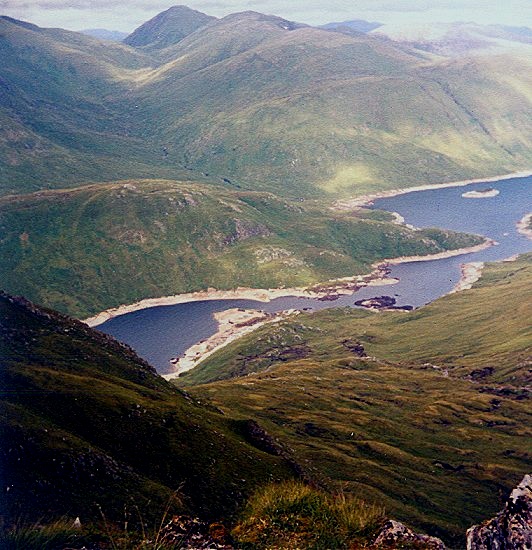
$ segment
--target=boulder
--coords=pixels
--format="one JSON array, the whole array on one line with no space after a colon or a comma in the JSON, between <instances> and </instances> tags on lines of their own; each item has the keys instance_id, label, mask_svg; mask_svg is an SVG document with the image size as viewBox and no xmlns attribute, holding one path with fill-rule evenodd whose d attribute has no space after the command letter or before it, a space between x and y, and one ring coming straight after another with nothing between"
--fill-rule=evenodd
<instances>
[{"instance_id":1,"label":"boulder","mask_svg":"<svg viewBox=\"0 0 532 550\"><path fill-rule=\"evenodd\" d=\"M420 550L445 550L445 545L440 539L426 535L414 533L414 532L402 524L393 520L390 520L385 523L374 544L374 548L398 548L407 547L412 549L416 548Z\"/></svg>"},{"instance_id":2,"label":"boulder","mask_svg":"<svg viewBox=\"0 0 532 550\"><path fill-rule=\"evenodd\" d=\"M512 492L502 511L493 518L470 528L467 532L467 550L532 550L532 475L525 475L522 481Z\"/></svg>"}]
</instances>

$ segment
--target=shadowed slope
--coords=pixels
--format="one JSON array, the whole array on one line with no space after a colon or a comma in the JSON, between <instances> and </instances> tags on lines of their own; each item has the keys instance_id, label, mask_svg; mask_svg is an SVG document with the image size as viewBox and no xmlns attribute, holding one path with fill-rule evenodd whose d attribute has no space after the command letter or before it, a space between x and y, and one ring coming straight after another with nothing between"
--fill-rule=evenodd
<instances>
[{"instance_id":1,"label":"shadowed slope","mask_svg":"<svg viewBox=\"0 0 532 550\"><path fill-rule=\"evenodd\" d=\"M65 515L85 521L99 517L98 505L110 519L119 520L125 507L130 510L139 509L148 523L161 514L172 493L178 492L179 508L207 518L229 517L246 496L259 484L294 476L295 466L251 446L240 433L243 428L177 391L154 373L153 369L126 347L81 323L35 306L23 300L0 295L0 344L3 356L0 377L2 399L0 460L3 487L9 489L2 497L1 521L7 527L15 518L30 522L47 520Z\"/></svg>"}]
</instances>

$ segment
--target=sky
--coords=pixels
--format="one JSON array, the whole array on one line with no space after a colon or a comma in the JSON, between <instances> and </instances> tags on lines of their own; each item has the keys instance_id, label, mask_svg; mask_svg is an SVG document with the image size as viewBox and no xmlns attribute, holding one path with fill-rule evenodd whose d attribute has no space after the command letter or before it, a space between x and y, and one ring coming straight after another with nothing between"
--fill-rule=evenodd
<instances>
[{"instance_id":1,"label":"sky","mask_svg":"<svg viewBox=\"0 0 532 550\"><path fill-rule=\"evenodd\" d=\"M72 30L79 30L91 28L102 28L129 32L158 13L176 4L185 4L194 9L219 17L240 11L251 10L280 16L290 20L315 25L335 21L362 19L389 24L400 24L411 23L416 26L437 22L471 21L482 24L501 24L532 27L532 0L239 0L0 0L0 14L28 21L44 27L60 27Z\"/></svg>"}]
</instances>

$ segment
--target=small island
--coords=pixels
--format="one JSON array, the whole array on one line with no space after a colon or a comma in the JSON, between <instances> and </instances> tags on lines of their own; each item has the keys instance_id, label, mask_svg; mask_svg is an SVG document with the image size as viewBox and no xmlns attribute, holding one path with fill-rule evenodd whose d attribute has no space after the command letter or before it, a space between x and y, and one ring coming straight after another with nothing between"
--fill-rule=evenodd
<instances>
[{"instance_id":1,"label":"small island","mask_svg":"<svg viewBox=\"0 0 532 550\"><path fill-rule=\"evenodd\" d=\"M462 198L487 198L494 197L499 195L500 191L494 188L489 188L489 189L469 191L461 194Z\"/></svg>"}]
</instances>

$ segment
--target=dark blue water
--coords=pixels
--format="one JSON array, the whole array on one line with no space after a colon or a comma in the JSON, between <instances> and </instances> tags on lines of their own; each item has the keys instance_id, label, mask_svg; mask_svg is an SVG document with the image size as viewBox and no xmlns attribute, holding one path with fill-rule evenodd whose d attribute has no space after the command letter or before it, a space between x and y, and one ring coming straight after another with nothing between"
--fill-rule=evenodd
<instances>
[{"instance_id":1,"label":"dark blue water","mask_svg":"<svg viewBox=\"0 0 532 550\"><path fill-rule=\"evenodd\" d=\"M269 312L308 308L315 310L333 307L353 306L356 300L383 295L394 295L398 305L421 306L449 292L460 279L460 265L467 262L500 260L532 249L532 242L516 231L516 223L532 210L532 177L475 184L464 187L445 188L410 193L376 201L373 207L401 213L406 222L418 227L437 227L484 235L498 242L497 246L479 252L441 260L408 263L391 267L391 276L400 279L394 286L368 287L332 302L296 297L279 298L268 303L246 300L217 300L156 307L131 313L112 319L97 328L130 345L162 373L171 371L170 359L181 355L192 345L214 334L218 328L212 313L233 308L261 309ZM467 199L460 196L466 191L489 188L497 188L501 193L496 197L477 199Z\"/></svg>"}]
</instances>

